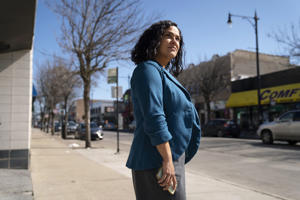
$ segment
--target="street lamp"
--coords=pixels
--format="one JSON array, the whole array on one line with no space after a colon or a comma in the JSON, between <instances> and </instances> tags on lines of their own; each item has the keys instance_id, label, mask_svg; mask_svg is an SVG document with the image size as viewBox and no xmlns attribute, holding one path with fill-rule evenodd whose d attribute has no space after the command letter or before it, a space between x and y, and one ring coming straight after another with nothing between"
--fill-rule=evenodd
<instances>
[{"instance_id":1,"label":"street lamp","mask_svg":"<svg viewBox=\"0 0 300 200\"><path fill-rule=\"evenodd\" d=\"M232 23L231 17L238 17L246 20L252 25L255 30L256 42L256 60L257 78L257 87L258 105L259 123L260 125L261 123L263 118L262 116L261 99L261 95L260 97L261 91L260 93L261 87L261 79L260 74L259 59L259 55L258 40L258 36L257 23L259 19L257 16L256 11L255 12L254 17L244 16L238 15L234 15L230 13L228 15L227 25L231 25ZM254 20L254 24L253 22L252 20Z\"/></svg>"}]
</instances>

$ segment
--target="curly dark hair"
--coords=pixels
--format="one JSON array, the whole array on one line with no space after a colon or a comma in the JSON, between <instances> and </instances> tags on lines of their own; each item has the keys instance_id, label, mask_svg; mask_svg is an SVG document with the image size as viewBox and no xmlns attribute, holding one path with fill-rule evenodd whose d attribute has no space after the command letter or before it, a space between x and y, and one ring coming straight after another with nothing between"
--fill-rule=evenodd
<instances>
[{"instance_id":1,"label":"curly dark hair","mask_svg":"<svg viewBox=\"0 0 300 200\"><path fill-rule=\"evenodd\" d=\"M183 55L184 51L183 47L184 43L183 42L183 38L181 32L176 23L173 22L169 20L163 20L165 21L160 21L150 26L141 36L133 49L131 53L131 60L136 64L149 60L154 60L154 59L158 53L159 45L160 47L160 42L165 31L167 29L171 26L174 26L178 28L180 35L180 47L177 54L175 58L171 59L171 60L166 67L174 76L178 76L181 71L182 71L183 67Z\"/></svg>"}]
</instances>

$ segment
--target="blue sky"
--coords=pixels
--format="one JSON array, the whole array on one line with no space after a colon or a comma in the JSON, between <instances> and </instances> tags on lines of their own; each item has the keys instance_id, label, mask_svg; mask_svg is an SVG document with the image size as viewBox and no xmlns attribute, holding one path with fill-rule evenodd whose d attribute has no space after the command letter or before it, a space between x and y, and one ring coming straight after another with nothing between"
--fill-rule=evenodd
<instances>
[{"instance_id":1,"label":"blue sky","mask_svg":"<svg viewBox=\"0 0 300 200\"><path fill-rule=\"evenodd\" d=\"M270 54L282 54L286 53L280 45L267 35L279 29L288 29L291 23L297 24L300 23L300 0L294 0L218 0L142 0L142 8L146 14L157 13L161 14L161 19L169 19L176 22L182 31L184 39L186 52L185 61L186 65L190 63L198 63L201 61L209 59L215 54L224 55L237 49L242 49L251 51L255 51L255 38L254 29L248 21L238 18L232 18L233 23L231 29L227 24L228 12L238 15L243 15L253 17L255 9L259 18L258 25L259 46L260 52ZM60 22L57 16L50 11L45 5L43 0L39 0L37 8L34 43L34 75L37 68L38 64L49 58L49 55L55 54L60 55L64 54L57 43L57 39L60 33ZM97 79L98 87L92 89L91 97L98 99L111 99L111 84L106 84L106 72ZM128 76L130 76L134 68L134 64L130 62L113 64L109 67L117 67L114 65L119 65L120 77L119 82L123 89L123 93L128 87Z\"/></svg>"}]
</instances>

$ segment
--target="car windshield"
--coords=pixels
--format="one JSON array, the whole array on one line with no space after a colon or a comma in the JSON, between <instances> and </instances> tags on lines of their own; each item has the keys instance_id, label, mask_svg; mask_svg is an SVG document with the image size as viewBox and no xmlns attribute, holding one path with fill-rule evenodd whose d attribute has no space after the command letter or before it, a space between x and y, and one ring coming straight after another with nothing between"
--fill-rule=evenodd
<instances>
[{"instance_id":1,"label":"car windshield","mask_svg":"<svg viewBox=\"0 0 300 200\"><path fill-rule=\"evenodd\" d=\"M225 121L227 120L216 120L216 122L214 122L218 125L221 125L227 122Z\"/></svg>"},{"instance_id":2,"label":"car windshield","mask_svg":"<svg viewBox=\"0 0 300 200\"><path fill-rule=\"evenodd\" d=\"M72 121L67 122L70 124L68 125L74 126L77 124Z\"/></svg>"},{"instance_id":3,"label":"car windshield","mask_svg":"<svg viewBox=\"0 0 300 200\"><path fill-rule=\"evenodd\" d=\"M226 122L228 123L226 124L234 125L236 123L234 121L230 120Z\"/></svg>"},{"instance_id":4,"label":"car windshield","mask_svg":"<svg viewBox=\"0 0 300 200\"><path fill-rule=\"evenodd\" d=\"M90 128L98 128L98 127L96 123L90 123ZM84 130L85 127L85 124L81 124L81 126Z\"/></svg>"},{"instance_id":5,"label":"car windshield","mask_svg":"<svg viewBox=\"0 0 300 200\"><path fill-rule=\"evenodd\" d=\"M294 121L300 121L300 112L296 112L294 116Z\"/></svg>"},{"instance_id":6,"label":"car windshield","mask_svg":"<svg viewBox=\"0 0 300 200\"><path fill-rule=\"evenodd\" d=\"M90 123L90 127L93 128L97 128L98 127L96 123Z\"/></svg>"},{"instance_id":7,"label":"car windshield","mask_svg":"<svg viewBox=\"0 0 300 200\"><path fill-rule=\"evenodd\" d=\"M291 121L293 118L293 113L291 112L289 113L287 113L282 116L281 116L279 120L282 121Z\"/></svg>"}]
</instances>

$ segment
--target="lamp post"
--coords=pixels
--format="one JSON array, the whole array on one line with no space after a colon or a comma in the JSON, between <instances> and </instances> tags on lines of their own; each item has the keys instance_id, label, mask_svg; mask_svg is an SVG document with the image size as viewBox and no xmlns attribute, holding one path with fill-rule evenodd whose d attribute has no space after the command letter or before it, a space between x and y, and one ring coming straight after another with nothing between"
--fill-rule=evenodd
<instances>
[{"instance_id":1,"label":"lamp post","mask_svg":"<svg viewBox=\"0 0 300 200\"><path fill-rule=\"evenodd\" d=\"M234 15L230 13L228 15L228 19L227 24L231 25L232 23L231 17L238 17L246 20L252 25L255 30L256 42L256 61L257 79L257 88L258 104L258 108L259 124L263 123L262 122L263 117L262 116L261 97L261 91L260 93L261 87L261 81L260 72L259 61L259 57L258 38L258 32L257 23L259 19L257 16L256 11L255 12L254 17L244 16L238 15ZM254 24L253 22L252 20L254 20Z\"/></svg>"}]
</instances>

